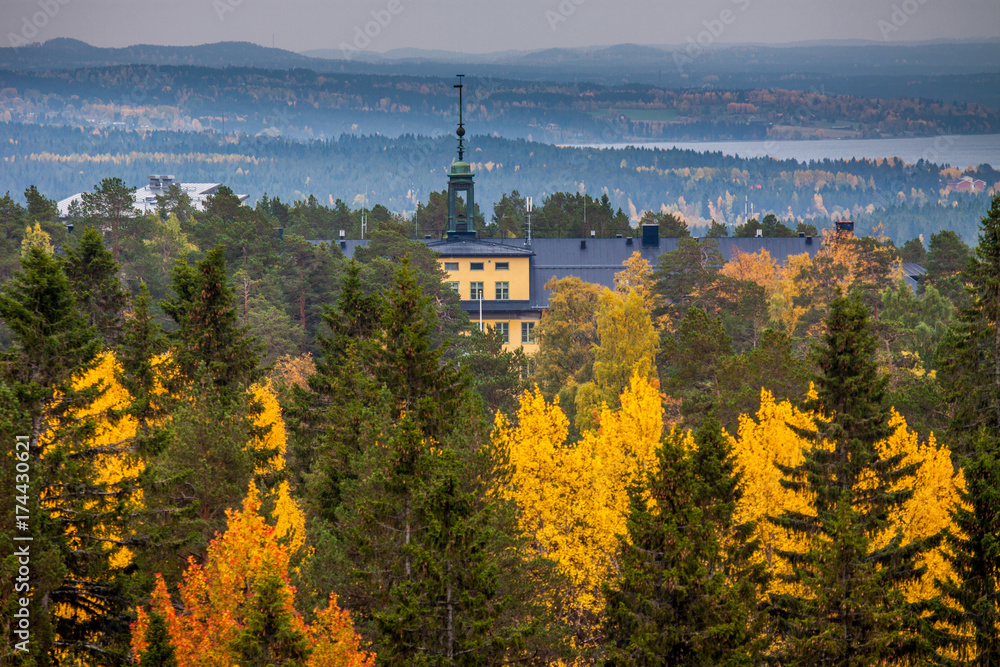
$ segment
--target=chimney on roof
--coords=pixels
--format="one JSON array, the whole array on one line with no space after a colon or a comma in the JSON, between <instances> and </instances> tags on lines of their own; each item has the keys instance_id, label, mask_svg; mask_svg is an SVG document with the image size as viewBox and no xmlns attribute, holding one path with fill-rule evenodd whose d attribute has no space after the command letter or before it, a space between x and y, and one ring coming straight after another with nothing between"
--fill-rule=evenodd
<instances>
[{"instance_id":1,"label":"chimney on roof","mask_svg":"<svg viewBox=\"0 0 1000 667\"><path fill-rule=\"evenodd\" d=\"M345 237L345 230L341 229L340 231L339 229L339 237L340 239L344 239Z\"/></svg>"},{"instance_id":2,"label":"chimney on roof","mask_svg":"<svg viewBox=\"0 0 1000 667\"><path fill-rule=\"evenodd\" d=\"M836 222L836 228L837 232L847 234L854 234L854 221L848 220L842 220Z\"/></svg>"},{"instance_id":3,"label":"chimney on roof","mask_svg":"<svg viewBox=\"0 0 1000 667\"><path fill-rule=\"evenodd\" d=\"M642 224L642 246L647 246L658 247L659 243L659 224Z\"/></svg>"},{"instance_id":4,"label":"chimney on roof","mask_svg":"<svg viewBox=\"0 0 1000 667\"><path fill-rule=\"evenodd\" d=\"M805 236L805 232L803 231L799 231L798 233L798 237L800 238L804 238Z\"/></svg>"},{"instance_id":5,"label":"chimney on roof","mask_svg":"<svg viewBox=\"0 0 1000 667\"><path fill-rule=\"evenodd\" d=\"M758 229L757 228L755 237L759 238L763 237L762 229Z\"/></svg>"},{"instance_id":6,"label":"chimney on roof","mask_svg":"<svg viewBox=\"0 0 1000 667\"><path fill-rule=\"evenodd\" d=\"M590 232L590 236L591 238L595 238L596 236L596 232L595 230L591 230Z\"/></svg>"}]
</instances>

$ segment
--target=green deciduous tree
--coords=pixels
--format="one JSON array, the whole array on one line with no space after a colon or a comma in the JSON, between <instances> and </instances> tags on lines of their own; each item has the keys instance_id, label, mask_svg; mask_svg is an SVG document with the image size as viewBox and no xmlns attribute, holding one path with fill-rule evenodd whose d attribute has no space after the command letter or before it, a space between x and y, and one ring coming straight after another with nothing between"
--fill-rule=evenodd
<instances>
[{"instance_id":1,"label":"green deciduous tree","mask_svg":"<svg viewBox=\"0 0 1000 667\"><path fill-rule=\"evenodd\" d=\"M543 391L552 396L568 385L578 385L592 379L593 347L599 340L596 317L601 290L598 286L572 276L558 280L550 280L545 287L551 292L549 306L535 330L536 339L539 343L539 351L536 356L534 373Z\"/></svg>"}]
</instances>

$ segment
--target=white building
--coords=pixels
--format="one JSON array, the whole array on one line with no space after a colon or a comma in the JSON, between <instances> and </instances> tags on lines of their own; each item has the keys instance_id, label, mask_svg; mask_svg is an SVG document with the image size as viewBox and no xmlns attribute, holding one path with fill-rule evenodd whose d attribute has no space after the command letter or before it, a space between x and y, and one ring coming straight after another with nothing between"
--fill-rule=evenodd
<instances>
[{"instance_id":1,"label":"white building","mask_svg":"<svg viewBox=\"0 0 1000 667\"><path fill-rule=\"evenodd\" d=\"M177 185L190 197L192 205L198 210L204 210L205 202L208 197L216 193L222 183L182 183L176 180L173 175L149 175L149 184L135 191L135 208L142 213L156 212L157 208L156 196L165 194L171 185ZM82 193L77 193L58 202L59 214L62 218L68 216L70 207L75 202L82 202ZM242 204L248 199L248 194L236 194Z\"/></svg>"}]
</instances>

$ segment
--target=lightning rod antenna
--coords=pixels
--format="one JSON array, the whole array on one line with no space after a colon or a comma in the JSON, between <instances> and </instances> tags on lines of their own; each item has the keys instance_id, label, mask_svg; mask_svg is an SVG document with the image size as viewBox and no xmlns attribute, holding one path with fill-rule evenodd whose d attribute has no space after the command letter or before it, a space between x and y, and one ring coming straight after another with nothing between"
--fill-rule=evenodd
<instances>
[{"instance_id":1,"label":"lightning rod antenna","mask_svg":"<svg viewBox=\"0 0 1000 667\"><path fill-rule=\"evenodd\" d=\"M463 138L465 133L463 119L463 87L462 78L466 75L462 74L458 74L459 83L454 85L455 88L458 88L460 101L459 110L459 120L457 132L456 132L459 139L458 148L458 155L459 161L463 161L464 157L464 151Z\"/></svg>"}]
</instances>

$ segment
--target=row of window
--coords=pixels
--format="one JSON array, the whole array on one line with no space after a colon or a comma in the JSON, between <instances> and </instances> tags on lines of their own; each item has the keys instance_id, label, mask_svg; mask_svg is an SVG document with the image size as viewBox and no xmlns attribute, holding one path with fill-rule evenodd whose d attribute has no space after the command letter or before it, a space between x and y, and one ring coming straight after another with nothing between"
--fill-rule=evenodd
<instances>
[{"instance_id":1,"label":"row of window","mask_svg":"<svg viewBox=\"0 0 1000 667\"><path fill-rule=\"evenodd\" d=\"M495 282L495 300L509 300L509 282ZM484 293L484 282L470 282L470 300L479 300L485 298ZM457 281L449 281L448 284L454 291L460 293L460 283Z\"/></svg>"},{"instance_id":2,"label":"row of window","mask_svg":"<svg viewBox=\"0 0 1000 667\"><path fill-rule=\"evenodd\" d=\"M509 270L509 262L496 262L493 264L494 270L501 271L505 271ZM480 271L485 270L484 262L470 262L469 270L476 271ZM446 271L459 271L459 262L445 262L444 267Z\"/></svg>"},{"instance_id":3,"label":"row of window","mask_svg":"<svg viewBox=\"0 0 1000 667\"><path fill-rule=\"evenodd\" d=\"M521 322L521 344L532 344L535 342L533 330L535 325L533 322ZM494 329L500 332L504 343L510 343L510 335L509 322L495 322L493 325Z\"/></svg>"}]
</instances>

